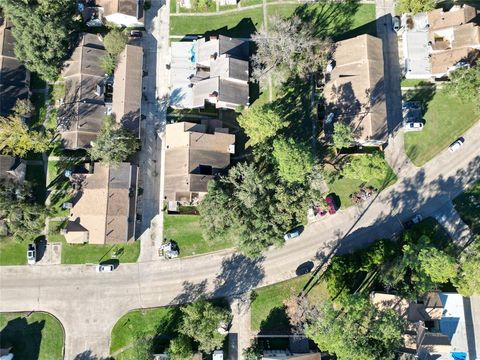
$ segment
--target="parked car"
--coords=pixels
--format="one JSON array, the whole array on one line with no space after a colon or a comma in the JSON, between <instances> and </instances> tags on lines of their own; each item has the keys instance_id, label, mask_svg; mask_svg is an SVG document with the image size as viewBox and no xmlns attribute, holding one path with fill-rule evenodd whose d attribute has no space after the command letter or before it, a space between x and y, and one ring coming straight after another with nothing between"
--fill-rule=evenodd
<instances>
[{"instance_id":1,"label":"parked car","mask_svg":"<svg viewBox=\"0 0 480 360\"><path fill-rule=\"evenodd\" d=\"M453 153L460 149L463 145L465 141L464 138L459 138L449 146L449 151Z\"/></svg>"},{"instance_id":2,"label":"parked car","mask_svg":"<svg viewBox=\"0 0 480 360\"><path fill-rule=\"evenodd\" d=\"M300 236L301 231L300 231L299 227L288 232L284 235L284 240L287 241L297 237Z\"/></svg>"},{"instance_id":3,"label":"parked car","mask_svg":"<svg viewBox=\"0 0 480 360\"><path fill-rule=\"evenodd\" d=\"M401 26L401 20L399 16L396 16L392 18L392 27L395 32L398 32L400 30Z\"/></svg>"},{"instance_id":4,"label":"parked car","mask_svg":"<svg viewBox=\"0 0 480 360\"><path fill-rule=\"evenodd\" d=\"M115 268L114 265L110 264L102 265L100 264L96 266L96 272L110 272L114 271Z\"/></svg>"},{"instance_id":5,"label":"parked car","mask_svg":"<svg viewBox=\"0 0 480 360\"><path fill-rule=\"evenodd\" d=\"M329 214L335 214L337 210L337 209L334 198L331 196L329 196L325 198L326 204L327 202L328 210Z\"/></svg>"},{"instance_id":6,"label":"parked car","mask_svg":"<svg viewBox=\"0 0 480 360\"><path fill-rule=\"evenodd\" d=\"M143 35L142 31L138 30L132 30L129 35L131 36L129 37L136 38L141 38Z\"/></svg>"},{"instance_id":7,"label":"parked car","mask_svg":"<svg viewBox=\"0 0 480 360\"><path fill-rule=\"evenodd\" d=\"M419 101L403 101L402 104L402 109L403 111L414 110L421 110L421 102Z\"/></svg>"},{"instance_id":8,"label":"parked car","mask_svg":"<svg viewBox=\"0 0 480 360\"><path fill-rule=\"evenodd\" d=\"M32 244L28 244L27 251L27 260L28 264L32 265L36 263L36 246L33 242Z\"/></svg>"},{"instance_id":9,"label":"parked car","mask_svg":"<svg viewBox=\"0 0 480 360\"><path fill-rule=\"evenodd\" d=\"M411 131L422 131L423 129L423 123L419 122L407 122L406 124L405 122L404 130L408 132Z\"/></svg>"},{"instance_id":10,"label":"parked car","mask_svg":"<svg viewBox=\"0 0 480 360\"><path fill-rule=\"evenodd\" d=\"M416 224L420 223L423 219L423 217L419 214L415 215L415 216L408 220L403 224L404 228L408 229L409 228L415 224Z\"/></svg>"}]
</instances>

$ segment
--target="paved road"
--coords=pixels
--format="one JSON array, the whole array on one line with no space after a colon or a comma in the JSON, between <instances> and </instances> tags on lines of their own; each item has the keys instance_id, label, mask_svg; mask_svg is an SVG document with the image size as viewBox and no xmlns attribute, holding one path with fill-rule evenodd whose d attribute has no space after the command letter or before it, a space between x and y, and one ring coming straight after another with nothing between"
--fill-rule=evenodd
<instances>
[{"instance_id":1,"label":"paved road","mask_svg":"<svg viewBox=\"0 0 480 360\"><path fill-rule=\"evenodd\" d=\"M168 261L152 261L121 265L115 272L108 274L96 274L93 266L83 265L74 266L4 267L0 268L0 311L27 311L42 310L50 312L59 318L66 330L66 359L73 359L83 352L90 352L98 356L107 356L109 349L109 336L113 326L120 316L132 309L152 307L191 301L201 294L216 296L240 294L256 287L263 286L293 277L297 266L308 260L313 260L318 264L335 251L345 252L355 247L360 247L380 237L387 237L401 229L401 222L419 211L426 218L458 194L468 185L480 177L480 152L477 141L480 136L480 122L465 135L466 143L460 152L453 154L445 151L428 163L397 182L361 208L353 207L340 212L336 215L307 227L301 237L290 241L284 248L270 250L260 261L253 261L227 251L195 257Z\"/></svg>"}]
</instances>

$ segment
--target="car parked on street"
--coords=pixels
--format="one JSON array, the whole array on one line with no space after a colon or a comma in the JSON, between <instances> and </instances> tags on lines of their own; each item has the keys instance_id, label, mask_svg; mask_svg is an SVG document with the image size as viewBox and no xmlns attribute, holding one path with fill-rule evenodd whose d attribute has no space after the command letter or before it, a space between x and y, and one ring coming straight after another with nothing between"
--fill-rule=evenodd
<instances>
[{"instance_id":1,"label":"car parked on street","mask_svg":"<svg viewBox=\"0 0 480 360\"><path fill-rule=\"evenodd\" d=\"M458 139L449 146L449 151L453 153L454 152L458 151L463 145L465 141L463 137L462 137Z\"/></svg>"},{"instance_id":2,"label":"car parked on street","mask_svg":"<svg viewBox=\"0 0 480 360\"><path fill-rule=\"evenodd\" d=\"M36 263L36 245L33 243L27 245L27 261L29 265L32 265Z\"/></svg>"},{"instance_id":3,"label":"car parked on street","mask_svg":"<svg viewBox=\"0 0 480 360\"><path fill-rule=\"evenodd\" d=\"M414 225L420 223L423 219L423 217L419 214L416 215L410 219L406 221L403 225L405 229L407 229Z\"/></svg>"},{"instance_id":4,"label":"car parked on street","mask_svg":"<svg viewBox=\"0 0 480 360\"><path fill-rule=\"evenodd\" d=\"M423 123L419 122L408 122L404 124L404 129L406 132L415 131L422 131L424 126Z\"/></svg>"},{"instance_id":5,"label":"car parked on street","mask_svg":"<svg viewBox=\"0 0 480 360\"><path fill-rule=\"evenodd\" d=\"M300 236L302 228L296 228L291 230L284 235L284 240L287 241L297 237Z\"/></svg>"},{"instance_id":6,"label":"car parked on street","mask_svg":"<svg viewBox=\"0 0 480 360\"><path fill-rule=\"evenodd\" d=\"M132 30L129 35L131 36L129 37L136 38L141 38L143 35L142 31L138 30Z\"/></svg>"},{"instance_id":7,"label":"car parked on street","mask_svg":"<svg viewBox=\"0 0 480 360\"><path fill-rule=\"evenodd\" d=\"M110 272L114 271L115 268L114 265L110 264L106 264L104 265L100 264L96 266L96 272Z\"/></svg>"},{"instance_id":8,"label":"car parked on street","mask_svg":"<svg viewBox=\"0 0 480 360\"><path fill-rule=\"evenodd\" d=\"M395 32L398 32L400 30L401 26L401 20L399 16L394 16L392 19L392 27Z\"/></svg>"}]
</instances>

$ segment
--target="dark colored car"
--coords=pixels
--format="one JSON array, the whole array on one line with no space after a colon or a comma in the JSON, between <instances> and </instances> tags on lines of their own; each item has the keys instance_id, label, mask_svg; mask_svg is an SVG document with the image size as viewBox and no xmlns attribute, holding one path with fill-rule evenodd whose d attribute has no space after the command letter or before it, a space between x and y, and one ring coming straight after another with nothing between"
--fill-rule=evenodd
<instances>
[{"instance_id":1,"label":"dark colored car","mask_svg":"<svg viewBox=\"0 0 480 360\"><path fill-rule=\"evenodd\" d=\"M392 27L395 32L398 32L400 30L401 26L401 22L400 17L396 16L392 18Z\"/></svg>"},{"instance_id":2,"label":"dark colored car","mask_svg":"<svg viewBox=\"0 0 480 360\"><path fill-rule=\"evenodd\" d=\"M143 35L142 31L138 30L134 30L130 31L130 37L135 38L141 38Z\"/></svg>"},{"instance_id":3,"label":"dark colored car","mask_svg":"<svg viewBox=\"0 0 480 360\"><path fill-rule=\"evenodd\" d=\"M423 217L419 214L416 215L410 219L406 221L403 225L405 229L407 229L414 225L420 223L423 219Z\"/></svg>"},{"instance_id":4,"label":"dark colored car","mask_svg":"<svg viewBox=\"0 0 480 360\"><path fill-rule=\"evenodd\" d=\"M325 198L326 204L327 202L328 210L329 214L335 214L337 210L337 209L334 198L331 196L329 196Z\"/></svg>"}]
</instances>

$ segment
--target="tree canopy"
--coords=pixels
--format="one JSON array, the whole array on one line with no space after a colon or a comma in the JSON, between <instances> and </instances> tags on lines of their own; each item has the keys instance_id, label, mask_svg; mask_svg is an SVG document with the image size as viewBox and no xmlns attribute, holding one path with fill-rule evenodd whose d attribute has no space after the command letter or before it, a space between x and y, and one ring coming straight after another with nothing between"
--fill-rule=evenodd
<instances>
[{"instance_id":1,"label":"tree canopy","mask_svg":"<svg viewBox=\"0 0 480 360\"><path fill-rule=\"evenodd\" d=\"M462 254L459 261L459 270L457 276L453 281L453 282L456 287L458 292L464 296L480 295L480 237L478 234L474 241Z\"/></svg>"},{"instance_id":2,"label":"tree canopy","mask_svg":"<svg viewBox=\"0 0 480 360\"><path fill-rule=\"evenodd\" d=\"M477 109L480 113L480 65L478 64L470 68L465 68L459 69L453 72L449 75L450 81L446 83L445 90L452 95L461 99L465 101L473 101L477 105Z\"/></svg>"},{"instance_id":3,"label":"tree canopy","mask_svg":"<svg viewBox=\"0 0 480 360\"><path fill-rule=\"evenodd\" d=\"M454 258L443 251L436 248L429 247L420 250L418 256L420 264L420 270L424 272L434 283L442 284L447 282L455 277L457 273L457 267Z\"/></svg>"},{"instance_id":4,"label":"tree canopy","mask_svg":"<svg viewBox=\"0 0 480 360\"><path fill-rule=\"evenodd\" d=\"M191 360L194 353L193 348L193 342L191 338L182 334L179 335L179 336L171 340L167 351L170 360Z\"/></svg>"},{"instance_id":5,"label":"tree canopy","mask_svg":"<svg viewBox=\"0 0 480 360\"><path fill-rule=\"evenodd\" d=\"M111 116L106 116L102 128L91 148L88 149L88 153L93 160L99 160L104 164L114 166L125 160L136 152L139 146L139 141L131 132L121 127L115 123L115 119Z\"/></svg>"},{"instance_id":6,"label":"tree canopy","mask_svg":"<svg viewBox=\"0 0 480 360\"><path fill-rule=\"evenodd\" d=\"M355 156L353 158L350 162L343 167L342 172L342 176L353 179L358 179L367 182L373 179L386 179L388 175L390 169L383 156L380 152L376 152L372 154L367 154Z\"/></svg>"},{"instance_id":7,"label":"tree canopy","mask_svg":"<svg viewBox=\"0 0 480 360\"><path fill-rule=\"evenodd\" d=\"M334 146L338 149L350 147L354 140L354 132L351 126L338 122L337 121L334 125L333 140Z\"/></svg>"},{"instance_id":8,"label":"tree canopy","mask_svg":"<svg viewBox=\"0 0 480 360\"><path fill-rule=\"evenodd\" d=\"M409 13L416 14L420 12L427 12L435 9L437 0L399 0L397 4L397 13Z\"/></svg>"},{"instance_id":9,"label":"tree canopy","mask_svg":"<svg viewBox=\"0 0 480 360\"><path fill-rule=\"evenodd\" d=\"M116 28L111 28L109 32L105 36L103 40L104 46L107 51L112 57L116 59L116 58L124 49L128 41L128 37L126 33L122 29Z\"/></svg>"},{"instance_id":10,"label":"tree canopy","mask_svg":"<svg viewBox=\"0 0 480 360\"><path fill-rule=\"evenodd\" d=\"M252 107L243 113L238 117L238 122L245 131L246 134L249 138L248 145L252 146L276 135L279 130L288 126L288 122L284 121L277 112L275 112L268 104L263 106L256 106Z\"/></svg>"},{"instance_id":11,"label":"tree canopy","mask_svg":"<svg viewBox=\"0 0 480 360\"><path fill-rule=\"evenodd\" d=\"M7 117L0 117L0 153L10 155L23 157L30 151L39 153L47 151L50 146L50 139L42 133L38 131L30 130L27 125L23 123L19 115L11 115Z\"/></svg>"},{"instance_id":12,"label":"tree canopy","mask_svg":"<svg viewBox=\"0 0 480 360\"><path fill-rule=\"evenodd\" d=\"M273 141L273 156L276 162L279 176L287 182L290 183L301 182L305 180L312 170L314 165L314 159L309 147L305 144L297 141L292 138L284 139L286 138L280 138Z\"/></svg>"},{"instance_id":13,"label":"tree canopy","mask_svg":"<svg viewBox=\"0 0 480 360\"><path fill-rule=\"evenodd\" d=\"M56 79L59 73L61 65L67 54L69 38L74 26L73 19L75 2L68 0L0 0L0 5L13 25L12 32L15 39L15 55L31 71L38 73L41 78L52 81Z\"/></svg>"}]
</instances>

